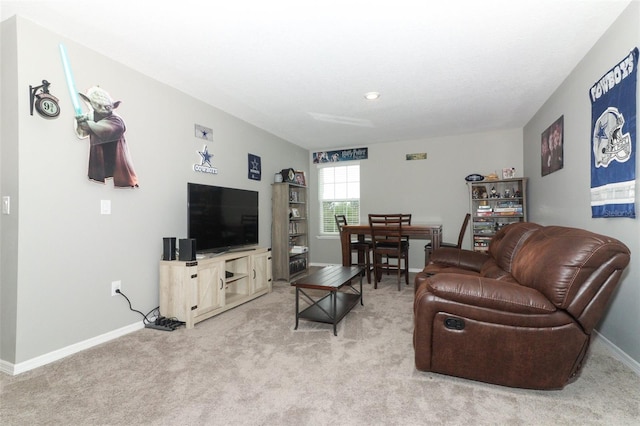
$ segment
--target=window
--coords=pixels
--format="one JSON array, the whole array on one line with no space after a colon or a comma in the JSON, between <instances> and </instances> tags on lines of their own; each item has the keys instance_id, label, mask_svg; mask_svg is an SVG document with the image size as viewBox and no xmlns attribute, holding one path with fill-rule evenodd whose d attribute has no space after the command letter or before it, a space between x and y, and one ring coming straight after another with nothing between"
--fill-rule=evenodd
<instances>
[{"instance_id":1,"label":"window","mask_svg":"<svg viewBox=\"0 0 640 426\"><path fill-rule=\"evenodd\" d=\"M349 165L341 166L325 166L320 168L318 175L320 210L320 234L338 234L339 231L335 222L335 214L345 214L348 224L359 224L360 220L360 166L358 162L354 163L351 161Z\"/></svg>"}]
</instances>

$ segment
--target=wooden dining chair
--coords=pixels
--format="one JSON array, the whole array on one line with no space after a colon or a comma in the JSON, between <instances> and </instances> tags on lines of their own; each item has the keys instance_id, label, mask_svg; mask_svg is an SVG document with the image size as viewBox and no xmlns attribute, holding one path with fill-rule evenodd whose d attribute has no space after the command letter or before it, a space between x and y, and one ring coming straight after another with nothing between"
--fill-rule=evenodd
<instances>
[{"instance_id":1,"label":"wooden dining chair","mask_svg":"<svg viewBox=\"0 0 640 426\"><path fill-rule=\"evenodd\" d=\"M368 283L371 283L371 272L372 268L371 259L371 255L373 248L372 239L366 239L362 241L358 240L350 240L350 251L353 253L357 253L358 257L358 265L366 267L367 279ZM339 232L342 238L343 227L348 224L345 215L335 215L335 219Z\"/></svg>"},{"instance_id":2,"label":"wooden dining chair","mask_svg":"<svg viewBox=\"0 0 640 426\"><path fill-rule=\"evenodd\" d=\"M459 234L457 243L451 243L443 242L439 245L442 247L446 247L461 248L463 242L467 227L471 217L471 214L467 213L463 221ZM431 241L425 245L425 266L427 265L433 250Z\"/></svg>"},{"instance_id":3,"label":"wooden dining chair","mask_svg":"<svg viewBox=\"0 0 640 426\"><path fill-rule=\"evenodd\" d=\"M377 283L381 281L383 271L392 272L396 272L397 278L398 290L401 290L401 275L405 274L405 284L409 285L409 269L408 264L409 240L407 236L402 234L402 225L410 224L411 216L400 214L369 214L369 222L373 245L373 250L374 288L377 288ZM391 262L395 259L395 263Z\"/></svg>"}]
</instances>

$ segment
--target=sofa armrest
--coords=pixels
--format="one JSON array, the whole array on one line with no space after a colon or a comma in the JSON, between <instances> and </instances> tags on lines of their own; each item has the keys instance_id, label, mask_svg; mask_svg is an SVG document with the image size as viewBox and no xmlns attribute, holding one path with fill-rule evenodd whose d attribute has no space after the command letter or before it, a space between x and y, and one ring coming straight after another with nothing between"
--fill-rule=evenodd
<instances>
[{"instance_id":1,"label":"sofa armrest","mask_svg":"<svg viewBox=\"0 0 640 426\"><path fill-rule=\"evenodd\" d=\"M442 299L467 305L501 311L523 314L546 314L556 311L556 306L537 290L514 283L483 277L474 277L461 274L441 273L428 278L426 284L427 291Z\"/></svg>"},{"instance_id":2,"label":"sofa armrest","mask_svg":"<svg viewBox=\"0 0 640 426\"><path fill-rule=\"evenodd\" d=\"M441 247L433 251L428 262L437 264L461 268L479 272L484 264L491 259L488 255L483 253L474 251L449 247Z\"/></svg>"}]
</instances>

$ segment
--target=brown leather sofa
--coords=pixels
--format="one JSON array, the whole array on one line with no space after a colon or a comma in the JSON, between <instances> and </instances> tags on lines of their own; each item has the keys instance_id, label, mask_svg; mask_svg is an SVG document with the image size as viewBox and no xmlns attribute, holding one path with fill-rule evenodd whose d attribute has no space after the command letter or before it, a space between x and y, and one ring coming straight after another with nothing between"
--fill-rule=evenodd
<instances>
[{"instance_id":1,"label":"brown leather sofa","mask_svg":"<svg viewBox=\"0 0 640 426\"><path fill-rule=\"evenodd\" d=\"M542 226L531 223L519 223L505 226L491 241L488 255L467 250L444 248L434 251L429 264L415 278L416 291L414 303L414 344L416 369L428 371L513 387L537 389L561 389L578 374L589 345L591 333L601 318L630 258L629 249L618 240L580 229L557 226Z\"/></svg>"}]
</instances>

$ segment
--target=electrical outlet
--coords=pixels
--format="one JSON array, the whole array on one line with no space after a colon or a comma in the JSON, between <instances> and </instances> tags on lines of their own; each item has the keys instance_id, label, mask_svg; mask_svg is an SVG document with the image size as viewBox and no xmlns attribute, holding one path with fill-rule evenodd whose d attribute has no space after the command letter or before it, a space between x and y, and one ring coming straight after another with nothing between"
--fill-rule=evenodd
<instances>
[{"instance_id":1,"label":"electrical outlet","mask_svg":"<svg viewBox=\"0 0 640 426\"><path fill-rule=\"evenodd\" d=\"M113 281L111 284L111 294L112 296L116 296L118 293L117 294L116 290L121 290L121 281L119 280L117 281Z\"/></svg>"}]
</instances>

